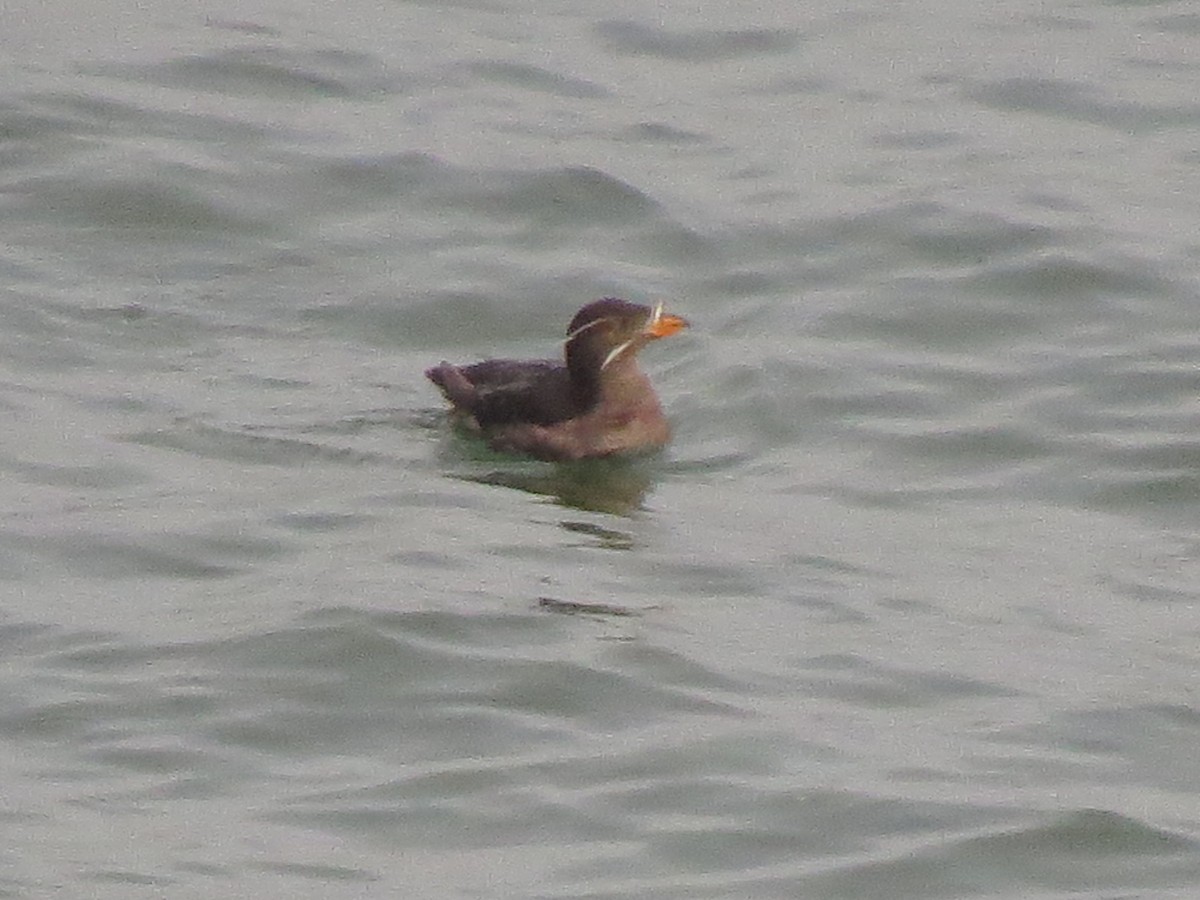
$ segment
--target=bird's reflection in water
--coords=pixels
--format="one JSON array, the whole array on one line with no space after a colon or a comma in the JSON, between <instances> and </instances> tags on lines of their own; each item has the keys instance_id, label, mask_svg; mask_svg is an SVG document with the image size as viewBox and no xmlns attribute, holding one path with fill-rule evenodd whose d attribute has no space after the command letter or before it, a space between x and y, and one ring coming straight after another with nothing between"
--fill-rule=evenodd
<instances>
[{"instance_id":1,"label":"bird's reflection in water","mask_svg":"<svg viewBox=\"0 0 1200 900\"><path fill-rule=\"evenodd\" d=\"M645 461L621 459L604 459L555 464L523 464L510 468L460 475L465 480L507 487L550 498L564 507L630 517L641 509L653 482L649 465Z\"/></svg>"}]
</instances>

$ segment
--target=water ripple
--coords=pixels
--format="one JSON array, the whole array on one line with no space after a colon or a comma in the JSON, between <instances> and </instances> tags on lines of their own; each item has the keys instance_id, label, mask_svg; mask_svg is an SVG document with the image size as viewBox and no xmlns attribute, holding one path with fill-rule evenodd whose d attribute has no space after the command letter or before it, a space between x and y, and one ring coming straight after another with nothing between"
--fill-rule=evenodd
<instances>
[{"instance_id":1,"label":"water ripple","mask_svg":"<svg viewBox=\"0 0 1200 900\"><path fill-rule=\"evenodd\" d=\"M596 31L614 51L627 55L651 56L673 61L708 63L715 59L733 59L764 54L784 53L793 49L799 41L793 33L780 30L752 29L722 31L716 30L696 30L688 32L674 32L664 28L656 28L629 21L614 21L596 25Z\"/></svg>"}]
</instances>

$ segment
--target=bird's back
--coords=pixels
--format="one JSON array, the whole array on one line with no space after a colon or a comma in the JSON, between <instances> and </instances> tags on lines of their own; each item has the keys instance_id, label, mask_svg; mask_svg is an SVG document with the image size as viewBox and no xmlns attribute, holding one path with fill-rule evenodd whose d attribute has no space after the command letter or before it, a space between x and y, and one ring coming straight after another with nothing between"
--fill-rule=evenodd
<instances>
[{"instance_id":1,"label":"bird's back","mask_svg":"<svg viewBox=\"0 0 1200 900\"><path fill-rule=\"evenodd\" d=\"M444 362L426 372L427 377L436 384L456 409L473 417L480 427L487 428L519 422L538 425L550 425L582 414L572 394L566 365L549 360L526 361L494 359L466 366L457 366Z\"/></svg>"}]
</instances>

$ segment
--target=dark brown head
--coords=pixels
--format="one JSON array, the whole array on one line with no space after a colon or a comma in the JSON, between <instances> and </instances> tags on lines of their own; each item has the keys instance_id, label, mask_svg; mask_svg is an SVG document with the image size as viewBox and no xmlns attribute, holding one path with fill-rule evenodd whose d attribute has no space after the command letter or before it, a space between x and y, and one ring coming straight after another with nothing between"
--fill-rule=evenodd
<instances>
[{"instance_id":1,"label":"dark brown head","mask_svg":"<svg viewBox=\"0 0 1200 900\"><path fill-rule=\"evenodd\" d=\"M574 352L582 351L598 371L605 369L620 359L634 354L643 346L653 340L671 335L687 327L687 322L680 317L664 313L661 304L654 308L615 298L605 298L588 304L578 311L568 327L566 338L566 353L569 361Z\"/></svg>"},{"instance_id":2,"label":"dark brown head","mask_svg":"<svg viewBox=\"0 0 1200 900\"><path fill-rule=\"evenodd\" d=\"M639 350L651 341L674 334L686 327L688 323L680 317L664 313L661 304L654 308L615 298L605 298L588 304L578 311L568 327L565 344L565 355L573 390L581 402L590 402L598 392L601 379L604 373L631 361Z\"/></svg>"}]
</instances>

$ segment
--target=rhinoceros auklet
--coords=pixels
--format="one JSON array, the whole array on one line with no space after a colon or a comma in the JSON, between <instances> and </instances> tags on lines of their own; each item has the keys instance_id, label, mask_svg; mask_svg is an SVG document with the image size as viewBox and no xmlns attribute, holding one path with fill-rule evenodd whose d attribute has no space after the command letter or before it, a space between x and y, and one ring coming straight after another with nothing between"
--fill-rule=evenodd
<instances>
[{"instance_id":1,"label":"rhinoceros auklet","mask_svg":"<svg viewBox=\"0 0 1200 900\"><path fill-rule=\"evenodd\" d=\"M444 361L424 374L439 387L467 428L478 431L495 450L525 454L544 460L573 460L652 450L665 445L671 432L650 382L637 366L636 353L650 341L676 333L687 326L685 319L664 313L661 304L652 308L612 297L584 305L570 322L565 339L565 363L549 360L524 361L495 359L458 367Z\"/></svg>"}]
</instances>

